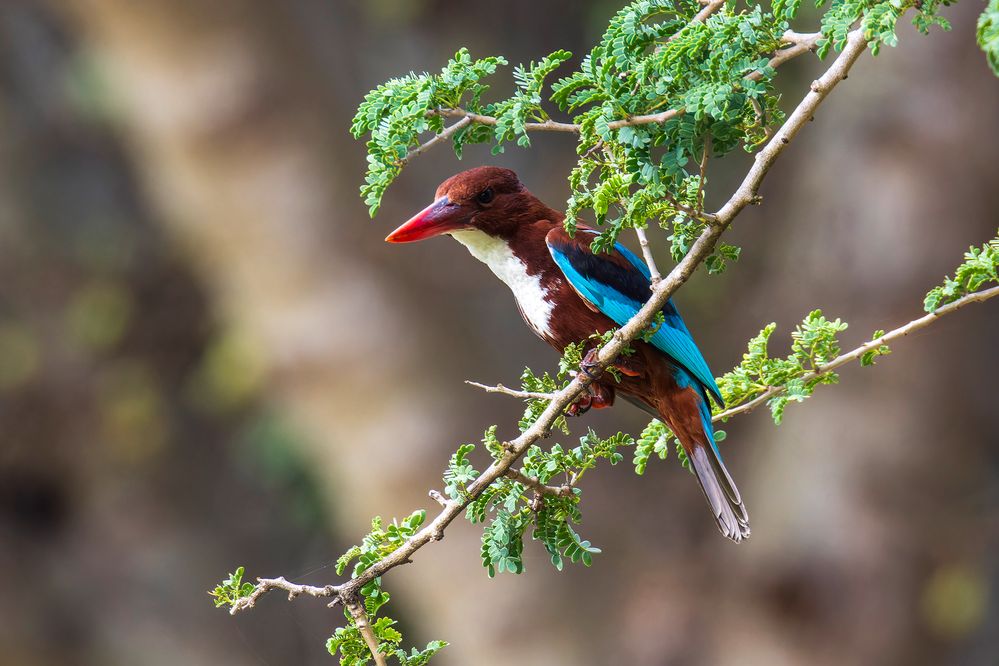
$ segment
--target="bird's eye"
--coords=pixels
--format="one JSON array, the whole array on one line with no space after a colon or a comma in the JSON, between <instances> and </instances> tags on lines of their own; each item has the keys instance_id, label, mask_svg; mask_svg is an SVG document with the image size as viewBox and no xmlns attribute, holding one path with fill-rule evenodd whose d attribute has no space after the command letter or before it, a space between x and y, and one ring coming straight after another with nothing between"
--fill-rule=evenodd
<instances>
[{"instance_id":1,"label":"bird's eye","mask_svg":"<svg viewBox=\"0 0 999 666\"><path fill-rule=\"evenodd\" d=\"M494 197L494 193L492 187L485 189L477 195L476 200L481 204L485 205L491 203Z\"/></svg>"}]
</instances>

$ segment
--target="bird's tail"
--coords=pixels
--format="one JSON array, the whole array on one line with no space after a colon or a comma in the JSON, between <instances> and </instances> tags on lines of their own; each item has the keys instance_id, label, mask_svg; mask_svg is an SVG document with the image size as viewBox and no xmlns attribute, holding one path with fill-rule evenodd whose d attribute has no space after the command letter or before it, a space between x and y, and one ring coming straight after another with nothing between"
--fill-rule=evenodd
<instances>
[{"instance_id":1,"label":"bird's tail","mask_svg":"<svg viewBox=\"0 0 999 666\"><path fill-rule=\"evenodd\" d=\"M681 443L685 451L722 534L737 543L750 536L750 530L747 512L738 489L727 470L714 440L709 403L706 396L702 396L700 408L701 432L687 433L679 433Z\"/></svg>"}]
</instances>

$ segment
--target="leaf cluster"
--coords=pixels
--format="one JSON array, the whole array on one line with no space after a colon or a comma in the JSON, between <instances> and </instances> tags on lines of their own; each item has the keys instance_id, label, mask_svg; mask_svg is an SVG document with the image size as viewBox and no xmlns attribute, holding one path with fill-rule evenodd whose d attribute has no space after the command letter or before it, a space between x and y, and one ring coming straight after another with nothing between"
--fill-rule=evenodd
<instances>
[{"instance_id":1,"label":"leaf cluster","mask_svg":"<svg viewBox=\"0 0 999 666\"><path fill-rule=\"evenodd\" d=\"M522 473L543 486L550 486L557 477L563 481L558 493L543 493L515 479L503 477L492 484L470 503L466 511L466 518L474 524L486 523L483 532L481 554L482 563L491 577L501 572L522 573L524 569L523 558L524 536L533 525L532 538L541 542L548 552L553 565L561 571L565 561L582 563L588 567L592 562L592 555L601 552L577 533L573 526L581 521L579 506L581 491L576 485L586 471L595 467L600 460L608 460L613 466L624 459L618 449L635 443L631 437L620 433L603 439L590 429L580 440L576 447L566 448L556 442L548 451L534 444L524 455ZM486 431L483 443L495 462L506 454L497 438L494 427ZM459 450L466 456L472 445L464 445Z\"/></svg>"},{"instance_id":2,"label":"leaf cluster","mask_svg":"<svg viewBox=\"0 0 999 666\"><path fill-rule=\"evenodd\" d=\"M953 278L946 276L943 284L932 289L924 298L924 307L926 312L934 312L940 307L978 290L988 283L999 283L999 235L978 248L972 246L964 256L964 262L957 267Z\"/></svg>"},{"instance_id":3,"label":"leaf cluster","mask_svg":"<svg viewBox=\"0 0 999 666\"><path fill-rule=\"evenodd\" d=\"M801 402L811 395L817 385L838 383L838 375L834 372L822 370L822 366L836 358L841 351L837 335L849 326L838 319L828 320L819 309L805 317L792 334L791 354L784 358L771 358L768 349L769 341L776 329L776 323L770 323L756 336L749 341L747 350L740 365L717 380L727 406L735 406L747 402L775 388L782 388L783 392L767 401L775 423L780 424L787 404L792 401ZM876 353L888 353L886 348ZM873 362L874 355L868 361Z\"/></svg>"},{"instance_id":4,"label":"leaf cluster","mask_svg":"<svg viewBox=\"0 0 999 666\"><path fill-rule=\"evenodd\" d=\"M337 560L335 569L338 575L342 575L353 562L351 577L355 578L394 551L415 535L426 520L426 510L417 510L401 521L394 520L387 526L379 516L372 520L370 532L362 539L361 544L353 546ZM363 603L365 613L378 641L380 653L394 658L403 666L423 666L441 649L448 644L442 641L432 641L423 651L413 647L408 654L401 646L403 635L395 628L396 620L385 616L378 616L381 609L390 599L390 595L382 589L380 578L375 578L360 588L360 599ZM370 662L372 655L351 614L345 609L346 625L337 629L326 645L331 655L340 655L341 666L360 666Z\"/></svg>"},{"instance_id":5,"label":"leaf cluster","mask_svg":"<svg viewBox=\"0 0 999 666\"><path fill-rule=\"evenodd\" d=\"M591 216L604 231L592 242L597 252L611 248L623 230L657 224L668 230L672 257L679 261L705 226L706 159L720 157L739 147L752 153L770 137L771 128L784 121L769 59L784 47L784 35L800 7L800 0L773 0L769 7L754 3L743 9L731 2L703 21L691 22L702 6L697 0L633 0L615 14L597 45L581 61L577 70L553 83L549 99L579 127L578 162L570 177L571 194L567 203L565 227L573 233L581 216ZM482 81L507 61L498 56L475 60L462 48L439 74L413 74L390 80L364 97L351 129L358 139L367 134L369 167L362 193L373 216L387 187L403 168L410 150L420 145L421 134L444 132L444 115L467 113L493 117L492 126L476 121L454 132L452 140L457 156L468 143L492 143L498 153L509 140L529 147L528 123L549 120L544 104L546 80L572 55L560 49L534 63L513 68L515 91L509 98L487 103L483 97L489 87ZM914 11L914 24L924 32L934 25L949 27L938 11L954 0L831 0L821 19L820 56L844 47L850 27L860 22L875 54L882 44L896 45L896 24L904 12ZM739 248L723 244L705 262L709 272L718 273L739 256ZM996 49L994 20L984 15L979 30L979 40L990 54ZM632 123L632 118L666 113L662 122Z\"/></svg>"},{"instance_id":6,"label":"leaf cluster","mask_svg":"<svg viewBox=\"0 0 999 666\"><path fill-rule=\"evenodd\" d=\"M481 81L507 62L503 57L472 58L467 49L461 48L438 75L412 73L389 80L367 94L361 103L352 121L351 132L356 139L367 135L368 169L361 193L372 217L377 212L384 192L402 170L406 156L411 148L419 145L421 135L426 132L441 133L444 128L444 118L436 110L461 108L463 104L471 110L481 109L481 96L490 87ZM464 139L487 139L474 132L465 132ZM460 146L460 139L456 138L456 146Z\"/></svg>"},{"instance_id":7,"label":"leaf cluster","mask_svg":"<svg viewBox=\"0 0 999 666\"><path fill-rule=\"evenodd\" d=\"M241 599L250 596L256 588L254 584L243 580L245 572L245 568L240 566L209 593L213 600L216 608L225 606L231 608Z\"/></svg>"},{"instance_id":8,"label":"leaf cluster","mask_svg":"<svg viewBox=\"0 0 999 666\"><path fill-rule=\"evenodd\" d=\"M657 419L653 419L643 430L637 440L633 456L633 463L636 474L641 475L645 473L649 460L654 454L661 460L666 460L671 446L674 450L678 461L683 468L692 471L690 462L680 441L665 423ZM716 443L723 441L726 437L726 432L716 429L713 434Z\"/></svg>"},{"instance_id":9,"label":"leaf cluster","mask_svg":"<svg viewBox=\"0 0 999 666\"><path fill-rule=\"evenodd\" d=\"M546 79L564 62L571 58L572 54L564 50L558 50L537 62L533 62L528 66L516 66L513 71L516 88L514 95L509 99L485 107L484 112L497 118L494 133L496 144L493 149L494 154L503 152L503 142L515 140L520 147L530 147L530 140L525 125L531 121L544 121L550 119L547 113L542 107L542 94Z\"/></svg>"},{"instance_id":10,"label":"leaf cluster","mask_svg":"<svg viewBox=\"0 0 999 666\"><path fill-rule=\"evenodd\" d=\"M994 73L999 77L999 0L990 0L978 20L976 32L977 42L985 53L988 64Z\"/></svg>"},{"instance_id":11,"label":"leaf cluster","mask_svg":"<svg viewBox=\"0 0 999 666\"><path fill-rule=\"evenodd\" d=\"M817 54L824 59L832 47L839 51L845 47L848 33L856 23L860 24L873 55L877 56L883 44L892 47L897 45L897 24L904 13L914 10L912 24L925 35L933 25L950 31L950 23L939 14L939 8L953 4L956 0L832 0L821 19L821 30L823 37L819 42ZM801 0L781 1L774 6L780 5L780 14L789 20L796 14ZM816 6L822 8L828 0L816 0Z\"/></svg>"},{"instance_id":12,"label":"leaf cluster","mask_svg":"<svg viewBox=\"0 0 999 666\"><path fill-rule=\"evenodd\" d=\"M784 120L772 82L775 72L767 61L780 47L786 24L759 6L736 13L731 5L700 23L689 23L700 7L699 3L664 0L644 0L629 4L614 17L600 42L583 61L578 71L554 84L552 99L566 112L574 112L582 130L578 149L580 159L570 178L572 192L567 205L567 229L572 230L587 210L605 230L592 244L596 251L609 249L623 230L658 223L669 231L673 258L680 259L703 229L705 175L701 167L709 157L720 157L740 146L750 152L766 139L769 127ZM738 249L725 245L708 262L709 269L717 273L738 256ZM618 125L632 117L671 112L673 116L663 122Z\"/></svg>"},{"instance_id":13,"label":"leaf cluster","mask_svg":"<svg viewBox=\"0 0 999 666\"><path fill-rule=\"evenodd\" d=\"M401 647L402 635L394 626L397 621L382 616L370 624L378 643L378 652L387 657L392 657L402 666L425 666L435 654L448 645L445 641L433 640L424 649L412 648L408 653ZM371 652L359 630L348 614L351 621L347 626L338 628L327 642L327 649L332 656L339 654L341 666L363 666L371 662L373 658Z\"/></svg>"}]
</instances>

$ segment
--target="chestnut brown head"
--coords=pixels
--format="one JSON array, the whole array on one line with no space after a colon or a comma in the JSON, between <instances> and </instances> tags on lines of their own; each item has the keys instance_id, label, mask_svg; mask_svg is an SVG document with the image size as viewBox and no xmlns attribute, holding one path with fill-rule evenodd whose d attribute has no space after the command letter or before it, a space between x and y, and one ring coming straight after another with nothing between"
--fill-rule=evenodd
<instances>
[{"instance_id":1,"label":"chestnut brown head","mask_svg":"<svg viewBox=\"0 0 999 666\"><path fill-rule=\"evenodd\" d=\"M435 201L389 235L385 241L398 243L416 241L456 231L476 229L491 235L502 237L513 233L517 227L528 219L531 206L536 200L524 187L515 173L508 169L488 166L475 168L459 173L444 181L437 189Z\"/></svg>"}]
</instances>

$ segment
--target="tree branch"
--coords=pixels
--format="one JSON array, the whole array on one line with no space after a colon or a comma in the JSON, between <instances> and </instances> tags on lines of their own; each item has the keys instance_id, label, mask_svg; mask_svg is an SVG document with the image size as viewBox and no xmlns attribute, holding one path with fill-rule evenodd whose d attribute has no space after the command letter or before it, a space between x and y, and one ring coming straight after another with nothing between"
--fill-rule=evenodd
<instances>
[{"instance_id":1,"label":"tree branch","mask_svg":"<svg viewBox=\"0 0 999 666\"><path fill-rule=\"evenodd\" d=\"M353 597L345 602L345 606L353 619L356 627L363 638L374 659L376 666L387 666L387 662L384 656L380 653L379 648L378 640L370 623L363 607L357 597Z\"/></svg>"},{"instance_id":2,"label":"tree branch","mask_svg":"<svg viewBox=\"0 0 999 666\"><path fill-rule=\"evenodd\" d=\"M405 157L398 161L397 166L403 167L416 157L438 144L448 140L456 133L473 122L473 118L469 115L467 115L458 121L424 143L418 147L410 151Z\"/></svg>"},{"instance_id":3,"label":"tree branch","mask_svg":"<svg viewBox=\"0 0 999 666\"><path fill-rule=\"evenodd\" d=\"M999 286L971 293L924 316L897 328L846 353L806 374L800 378L806 382L824 375L860 358L866 353L928 326L943 316L952 313L969 304L983 302L999 295ZM785 387L780 386L769 388L755 398L714 415L712 421L716 423L726 421L732 417L749 412L785 391ZM466 383L483 389L491 393L500 393L523 399L551 399L557 394L529 392L510 389L502 385L490 386L466 380ZM507 475L550 495L561 488L546 486L540 489L535 486L538 480L525 477L519 472L511 471Z\"/></svg>"},{"instance_id":4,"label":"tree branch","mask_svg":"<svg viewBox=\"0 0 999 666\"><path fill-rule=\"evenodd\" d=\"M439 109L433 113L446 117L460 119L457 123L447 128L443 132L412 151L399 162L404 164L433 146L451 136L457 131L471 122L486 125L494 126L499 122L496 117L469 112L461 108ZM770 67L776 68L789 60L815 49L822 33L799 33L787 30L782 37L782 41L791 46L777 51L768 63ZM614 130L622 127L665 122L686 112L684 108L666 110L659 113L635 116L610 122L608 128ZM547 131L579 134L582 125L548 120L543 122L529 122L524 125L525 131ZM693 19L702 21L724 4L723 0L713 0ZM758 81L763 74L758 70L748 74L745 78Z\"/></svg>"},{"instance_id":5,"label":"tree branch","mask_svg":"<svg viewBox=\"0 0 999 666\"><path fill-rule=\"evenodd\" d=\"M927 327L941 318L973 303L984 302L999 295L999 286L969 294L926 315L897 328L846 353L801 378L807 382L859 359L866 353ZM330 606L341 602L346 585L320 587L295 584L280 577L273 579L258 579L257 587L251 595L239 599L230 610L231 615L254 607L258 599L272 590L285 590L290 601L300 595L319 597L336 597ZM546 496L568 496L572 491L572 485L552 486L541 483L538 479L510 466L502 474ZM718 423L751 411L784 391L784 387L773 387L750 401L716 414L711 421ZM363 611L355 602L346 606L379 664L384 663L382 655L377 653L377 641ZM466 383L494 393L501 393L520 398L562 400L570 387L556 394L526 392L509 389L501 385L493 386L467 381ZM446 499L436 491L431 491L431 496L446 508L434 523L442 522L440 535L452 516L443 523L443 516L454 510L455 501ZM483 478L496 464L473 483L476 495L489 484L483 482ZM414 552L422 546L414 545L409 552ZM429 526L414 537L416 541ZM396 565L383 567L382 573ZM544 413L532 430L544 419ZM363 620L357 617L356 610L363 616ZM550 406L545 415L551 413Z\"/></svg>"},{"instance_id":6,"label":"tree branch","mask_svg":"<svg viewBox=\"0 0 999 666\"><path fill-rule=\"evenodd\" d=\"M838 83L846 78L848 71L866 49L867 42L859 28L848 35L846 46L823 75L812 84L811 90L802 100L773 138L757 155L754 165L732 197L716 214L716 222L706 228L691 247L687 254L653 290L652 297L630 321L616 332L611 340L598 351L597 360L604 366L610 363L629 342L641 334L673 293L690 278L694 271L711 253L717 240L742 209L757 199L757 191L769 169L787 145L814 114L816 109ZM364 585L395 567L409 561L413 554L428 543L437 539L457 516L492 483L505 474L530 446L546 436L554 422L587 386L592 381L586 373L580 373L562 390L557 393L534 423L508 444L507 453L492 464L468 486L466 496L459 500L449 500L438 516L396 550L339 588L341 598L349 598Z\"/></svg>"},{"instance_id":7,"label":"tree branch","mask_svg":"<svg viewBox=\"0 0 999 666\"><path fill-rule=\"evenodd\" d=\"M680 203L671 195L665 193L664 197L669 204L677 211L683 212L693 219L698 219L708 224L713 224L717 221L715 215L703 211L699 211L695 209Z\"/></svg>"},{"instance_id":8,"label":"tree branch","mask_svg":"<svg viewBox=\"0 0 999 666\"><path fill-rule=\"evenodd\" d=\"M842 354L828 363L820 366L800 379L807 381L815 379L851 362L859 359L868 352L930 325L943 316L954 312L968 304L985 301L999 295L999 287L992 288L969 294L922 317L912 321L860 346L853 350ZM734 416L749 412L785 391L785 387L772 387L754 399L721 412L713 417L713 422L724 421Z\"/></svg>"},{"instance_id":9,"label":"tree branch","mask_svg":"<svg viewBox=\"0 0 999 666\"><path fill-rule=\"evenodd\" d=\"M867 43L860 29L849 33L846 46L822 76L812 84L811 89L768 144L757 154L755 162L743 182L693 244L685 257L653 288L651 299L598 351L597 360L604 368L634 339L644 331L672 294L690 278L694 271L711 253L717 240L745 206L758 201L757 191L770 167L786 146L814 114L815 110L835 86L846 77L849 70L866 48ZM400 565L410 562L413 554L429 543L441 539L447 526L490 485L509 472L516 461L534 444L548 435L554 422L592 381L586 373L579 373L565 388L550 397L550 402L536 420L515 439L506 444L506 453L495 461L468 486L466 494L459 500L447 499L437 516L398 548L351 580L331 588L317 588L324 592L320 596L335 596L346 605L352 601L364 585ZM252 601L234 606L233 612L249 606L270 589L288 589L293 586L285 581L283 585L263 584L248 597Z\"/></svg>"},{"instance_id":10,"label":"tree branch","mask_svg":"<svg viewBox=\"0 0 999 666\"><path fill-rule=\"evenodd\" d=\"M330 585L319 587L292 583L282 577L272 579L258 578L256 587L250 595L238 599L231 607L230 614L234 615L241 611L253 608L260 597L273 590L285 590L288 594L288 599L292 600L298 596L305 595L316 597L336 597L339 590L337 586ZM332 604L338 603L338 598Z\"/></svg>"},{"instance_id":11,"label":"tree branch","mask_svg":"<svg viewBox=\"0 0 999 666\"><path fill-rule=\"evenodd\" d=\"M494 116L490 116L469 112L461 108L454 108L452 109L442 109L432 112L445 117L458 118L468 118L472 122L481 124L494 126L498 123L498 119ZM526 131L543 131L579 133L581 125L570 123L565 123L549 120L542 122L528 122L523 125Z\"/></svg>"}]
</instances>

